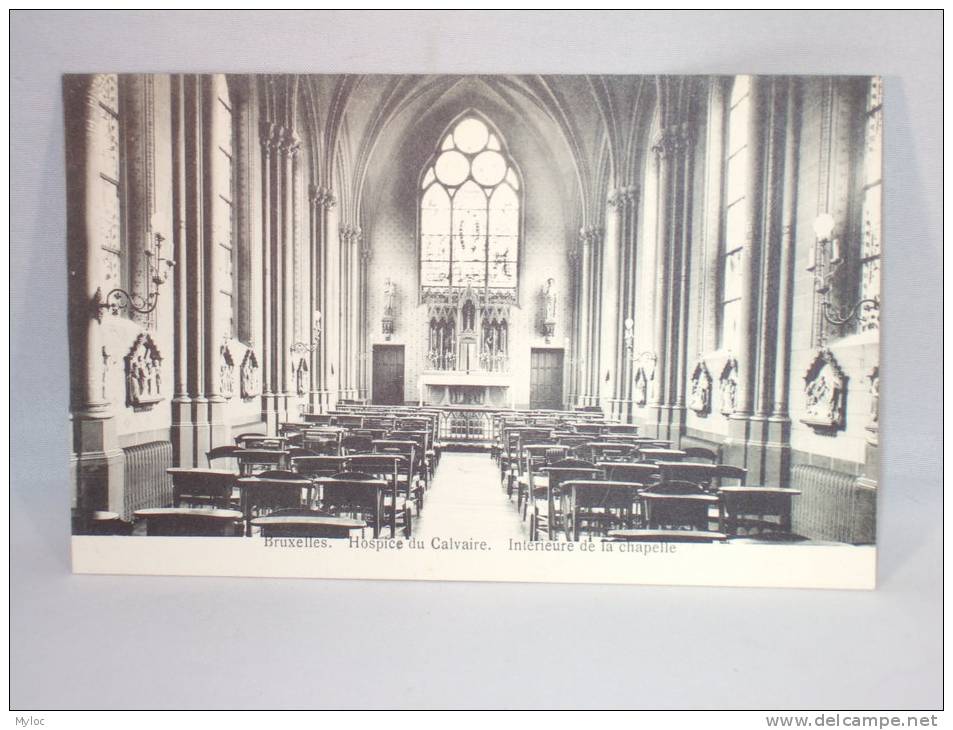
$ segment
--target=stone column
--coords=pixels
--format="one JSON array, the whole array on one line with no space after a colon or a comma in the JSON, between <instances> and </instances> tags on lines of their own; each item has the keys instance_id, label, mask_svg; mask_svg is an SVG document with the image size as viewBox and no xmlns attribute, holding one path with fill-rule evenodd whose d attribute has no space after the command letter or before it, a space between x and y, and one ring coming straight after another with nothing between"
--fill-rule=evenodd
<instances>
[{"instance_id":1,"label":"stone column","mask_svg":"<svg viewBox=\"0 0 953 730\"><path fill-rule=\"evenodd\" d=\"M671 250L671 227L674 205L672 179L672 163L673 141L667 131L663 130L653 149L657 158L659 212L657 224L656 247L656 270L653 350L656 358L654 382L650 383L651 392L648 401L648 414L647 433L663 438L668 434L664 410L667 403L668 382L667 377L668 350L670 343L668 336L669 328L669 310L667 303L670 292Z\"/></svg>"},{"instance_id":2,"label":"stone column","mask_svg":"<svg viewBox=\"0 0 953 730\"><path fill-rule=\"evenodd\" d=\"M602 275L598 284L602 295L600 323L598 336L599 358L598 396L604 412L613 417L617 415L616 385L619 378L617 356L619 347L618 336L618 326L620 311L620 283L622 218L626 204L625 193L620 189L613 189L607 198L605 236L602 249Z\"/></svg>"},{"instance_id":3,"label":"stone column","mask_svg":"<svg viewBox=\"0 0 953 730\"><path fill-rule=\"evenodd\" d=\"M273 235L272 175L273 140L272 125L262 121L261 128L262 171L262 305L263 327L262 349L260 353L260 363L262 371L262 419L269 430L277 425L277 415L274 402L274 320L273 261L274 244Z\"/></svg>"},{"instance_id":4,"label":"stone column","mask_svg":"<svg viewBox=\"0 0 953 730\"><path fill-rule=\"evenodd\" d=\"M772 449L777 453L768 455L768 467L766 471L766 480L786 486L789 477L790 459L790 429L789 401L795 256L794 228L797 203L797 164L799 108L796 81L789 78L786 98L783 173L784 177L781 205L781 231L778 284L777 333L775 344L775 372L773 404L768 422L768 433L769 453Z\"/></svg>"},{"instance_id":5,"label":"stone column","mask_svg":"<svg viewBox=\"0 0 953 730\"><path fill-rule=\"evenodd\" d=\"M756 404L756 378L758 365L762 251L764 246L763 209L764 164L766 151L764 79L752 76L749 104L747 157L748 170L746 196L748 215L742 259L742 312L739 324L737 361L739 368L739 379L735 411L730 417L726 450L730 462L749 468L749 481L761 479L761 458L749 446L752 437L751 426Z\"/></svg>"},{"instance_id":6,"label":"stone column","mask_svg":"<svg viewBox=\"0 0 953 730\"><path fill-rule=\"evenodd\" d=\"M203 124L204 130L203 161L204 173L201 188L203 220L202 231L205 269L204 273L205 297L205 336L202 344L205 352L204 390L208 403L209 447L228 444L231 440L225 412L226 400L221 392L220 373L220 348L230 333L226 333L223 320L228 314L220 311L222 302L218 292L227 283L219 280L228 267L222 265L222 259L230 254L215 239L230 227L229 221L219 220L221 208L216 204L216 196L230 189L232 181L222 176L222 167L215 163L221 149L230 147L226 135L231 135L231 119L223 120L224 111L218 101L218 84L226 84L223 75L203 76ZM203 453L197 453L196 458L201 463Z\"/></svg>"},{"instance_id":7,"label":"stone column","mask_svg":"<svg viewBox=\"0 0 953 730\"><path fill-rule=\"evenodd\" d=\"M294 359L291 355L290 348L295 339L294 332L294 298L296 294L294 264L294 206L293 193L294 157L299 147L299 141L293 131L285 129L279 142L281 186L281 223L280 232L282 269L281 274L281 346L278 352L281 366L279 421L289 421L298 414L288 412L296 391L294 373Z\"/></svg>"},{"instance_id":8,"label":"stone column","mask_svg":"<svg viewBox=\"0 0 953 730\"><path fill-rule=\"evenodd\" d=\"M196 465L192 415L192 400L188 385L189 353L189 312L187 298L189 268L184 264L188 259L187 229L186 124L186 105L185 92L186 78L182 75L174 75L171 79L172 188L173 220L173 259L181 263L174 269L174 289L172 293L174 312L174 388L172 402L172 426L173 460L176 465L187 467Z\"/></svg>"},{"instance_id":9,"label":"stone column","mask_svg":"<svg viewBox=\"0 0 953 730\"><path fill-rule=\"evenodd\" d=\"M70 140L82 141L81 145L67 146L68 222L70 274L70 345L72 376L71 410L73 430L73 454L71 466L75 473L77 527L82 528L93 510L121 508L124 459L117 439L113 409L105 388L108 363L118 358L107 350L102 330L102 316L112 316L95 306L107 292L102 289L106 282L106 266L102 254L102 233L106 225L101 197L100 163L106 154L107 136L99 100L103 87L116 83L116 76L93 75L86 77L69 77L65 84L66 122Z\"/></svg>"}]
</instances>

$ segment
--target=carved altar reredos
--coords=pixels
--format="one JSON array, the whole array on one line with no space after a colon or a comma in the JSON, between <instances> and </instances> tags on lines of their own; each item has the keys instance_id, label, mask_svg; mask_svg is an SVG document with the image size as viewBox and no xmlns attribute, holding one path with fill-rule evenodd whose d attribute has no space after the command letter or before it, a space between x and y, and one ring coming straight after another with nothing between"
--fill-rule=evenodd
<instances>
[{"instance_id":1,"label":"carved altar reredos","mask_svg":"<svg viewBox=\"0 0 953 730\"><path fill-rule=\"evenodd\" d=\"M234 383L235 365L233 357L227 343L220 348L220 392L223 397L230 400L234 394Z\"/></svg>"},{"instance_id":2,"label":"carved altar reredos","mask_svg":"<svg viewBox=\"0 0 953 730\"><path fill-rule=\"evenodd\" d=\"M729 356L725 363L720 374L719 381L719 409L722 415L729 416L735 411L737 403L737 398L739 367L738 361L733 357Z\"/></svg>"},{"instance_id":3,"label":"carved altar reredos","mask_svg":"<svg viewBox=\"0 0 953 730\"><path fill-rule=\"evenodd\" d=\"M689 399L689 408L700 416L707 416L711 410L711 401L713 380L711 375L704 360L700 360L695 368L691 379Z\"/></svg>"},{"instance_id":4,"label":"carved altar reredos","mask_svg":"<svg viewBox=\"0 0 953 730\"><path fill-rule=\"evenodd\" d=\"M817 431L821 432L839 430L845 427L846 415L847 377L830 350L822 348L817 352L804 377L804 416L801 421Z\"/></svg>"},{"instance_id":5,"label":"carved altar reredos","mask_svg":"<svg viewBox=\"0 0 953 730\"><path fill-rule=\"evenodd\" d=\"M134 407L150 407L163 399L161 388L161 366L162 358L154 342L149 334L141 333L137 337L125 360L126 396L128 405Z\"/></svg>"},{"instance_id":6,"label":"carved altar reredos","mask_svg":"<svg viewBox=\"0 0 953 730\"><path fill-rule=\"evenodd\" d=\"M240 370L240 379L241 397L244 399L249 399L260 395L261 390L260 371L256 355L252 349L248 349L243 359Z\"/></svg>"},{"instance_id":7,"label":"carved altar reredos","mask_svg":"<svg viewBox=\"0 0 953 730\"><path fill-rule=\"evenodd\" d=\"M515 291L479 289L468 286L464 288L430 288L422 291L422 302L427 306L427 367L420 380L420 402L477 405L506 403L511 385L509 378L510 307L516 306Z\"/></svg>"}]
</instances>

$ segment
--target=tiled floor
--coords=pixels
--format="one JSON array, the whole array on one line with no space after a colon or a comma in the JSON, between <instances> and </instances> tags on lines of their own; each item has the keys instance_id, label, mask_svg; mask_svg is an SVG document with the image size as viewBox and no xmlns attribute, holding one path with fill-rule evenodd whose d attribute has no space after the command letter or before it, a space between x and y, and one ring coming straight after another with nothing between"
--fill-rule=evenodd
<instances>
[{"instance_id":1,"label":"tiled floor","mask_svg":"<svg viewBox=\"0 0 953 730\"><path fill-rule=\"evenodd\" d=\"M519 517L514 502L509 500L500 484L499 469L487 453L444 452L431 487L426 494L423 512L414 528L414 536L426 540L436 536L445 537L490 539L526 539L529 530Z\"/></svg>"}]
</instances>

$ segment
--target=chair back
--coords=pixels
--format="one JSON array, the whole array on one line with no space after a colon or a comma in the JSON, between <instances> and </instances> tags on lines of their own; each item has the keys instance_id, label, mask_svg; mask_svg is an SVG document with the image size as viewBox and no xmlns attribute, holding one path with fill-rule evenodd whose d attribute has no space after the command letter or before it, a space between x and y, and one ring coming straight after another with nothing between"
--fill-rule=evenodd
<instances>
[{"instance_id":1,"label":"chair back","mask_svg":"<svg viewBox=\"0 0 953 730\"><path fill-rule=\"evenodd\" d=\"M396 495L399 489L399 476L402 466L406 460L405 456L398 454L381 454L365 453L350 456L348 462L348 471L366 474L375 479L387 481L391 486L391 492ZM402 493L404 497L410 498L410 483L405 483Z\"/></svg>"},{"instance_id":2,"label":"chair back","mask_svg":"<svg viewBox=\"0 0 953 730\"><path fill-rule=\"evenodd\" d=\"M297 446L291 446L287 448L289 459L293 461L296 458L308 456L320 456L317 452L313 450Z\"/></svg>"},{"instance_id":3,"label":"chair back","mask_svg":"<svg viewBox=\"0 0 953 730\"><path fill-rule=\"evenodd\" d=\"M232 491L238 475L230 471L207 469L171 468L166 470L172 478L173 496L173 505L177 507L183 502L191 504L207 504L223 508L228 508L230 502Z\"/></svg>"},{"instance_id":4,"label":"chair back","mask_svg":"<svg viewBox=\"0 0 953 730\"><path fill-rule=\"evenodd\" d=\"M591 460L594 462L625 461L632 457L636 450L634 446L630 444L613 442L602 441L600 442L590 442L589 446L591 453Z\"/></svg>"},{"instance_id":5,"label":"chair back","mask_svg":"<svg viewBox=\"0 0 953 730\"><path fill-rule=\"evenodd\" d=\"M211 449L206 453L208 466L212 467L213 461L226 460L226 464L222 464L220 468L230 468L234 465L234 470L237 474L239 467L236 452L241 450L241 447L234 445L223 445Z\"/></svg>"},{"instance_id":6,"label":"chair back","mask_svg":"<svg viewBox=\"0 0 953 730\"><path fill-rule=\"evenodd\" d=\"M717 476L719 486L729 486L725 481L728 480L738 483L731 486L746 486L747 469L736 466L722 464L717 466Z\"/></svg>"},{"instance_id":7,"label":"chair back","mask_svg":"<svg viewBox=\"0 0 953 730\"><path fill-rule=\"evenodd\" d=\"M692 462L677 462L659 461L655 463L659 468L662 484L674 481L686 482L695 484L707 490L712 489L717 478L718 470L717 465Z\"/></svg>"},{"instance_id":8,"label":"chair back","mask_svg":"<svg viewBox=\"0 0 953 730\"><path fill-rule=\"evenodd\" d=\"M324 425L330 425L333 417L329 414L310 414L306 413L301 415L305 422L309 424Z\"/></svg>"},{"instance_id":9,"label":"chair back","mask_svg":"<svg viewBox=\"0 0 953 730\"><path fill-rule=\"evenodd\" d=\"M339 473L329 478L321 478L315 482L322 489L322 508L333 515L349 514L357 516L371 523L375 537L379 536L383 522L384 512L383 496L388 483L365 473L349 471Z\"/></svg>"},{"instance_id":10,"label":"chair back","mask_svg":"<svg viewBox=\"0 0 953 730\"><path fill-rule=\"evenodd\" d=\"M639 483L645 485L651 485L659 480L659 470L656 464L625 462L611 462L601 463L597 465L605 471L607 480L613 481Z\"/></svg>"},{"instance_id":11,"label":"chair back","mask_svg":"<svg viewBox=\"0 0 953 730\"><path fill-rule=\"evenodd\" d=\"M352 414L348 415L338 414L333 417L333 424L345 428L359 428L363 427L364 417L360 415Z\"/></svg>"},{"instance_id":12,"label":"chair back","mask_svg":"<svg viewBox=\"0 0 953 730\"><path fill-rule=\"evenodd\" d=\"M251 475L265 470L284 467L288 461L288 452L283 450L244 448L234 453L239 464L240 474L245 475Z\"/></svg>"},{"instance_id":13,"label":"chair back","mask_svg":"<svg viewBox=\"0 0 953 730\"><path fill-rule=\"evenodd\" d=\"M312 482L303 475L275 470L276 476L263 477L263 476L246 477L239 480L243 490L242 499L246 518L269 513L274 510L285 508L299 508L310 501Z\"/></svg>"},{"instance_id":14,"label":"chair back","mask_svg":"<svg viewBox=\"0 0 953 730\"><path fill-rule=\"evenodd\" d=\"M638 451L640 458L644 461L648 462L671 461L681 461L684 456L684 452L679 450L663 448L647 447L638 446Z\"/></svg>"},{"instance_id":15,"label":"chair back","mask_svg":"<svg viewBox=\"0 0 953 730\"><path fill-rule=\"evenodd\" d=\"M318 456L300 456L292 459L292 468L297 473L309 477L330 476L345 470L349 458L342 456L334 456L320 455Z\"/></svg>"},{"instance_id":16,"label":"chair back","mask_svg":"<svg viewBox=\"0 0 953 730\"><path fill-rule=\"evenodd\" d=\"M718 454L714 451L710 449L701 447L685 447L682 449L685 453L684 461L699 462L711 464L717 464L718 460Z\"/></svg>"},{"instance_id":17,"label":"chair back","mask_svg":"<svg viewBox=\"0 0 953 730\"><path fill-rule=\"evenodd\" d=\"M236 444L244 448L253 449L263 449L280 450L284 448L287 438L280 436L269 436L262 434L242 434L236 437Z\"/></svg>"},{"instance_id":18,"label":"chair back","mask_svg":"<svg viewBox=\"0 0 953 730\"><path fill-rule=\"evenodd\" d=\"M630 510L639 490L643 484L600 480L565 480L562 484L563 492L570 495L570 503L572 508L589 510L596 509L617 509Z\"/></svg>"},{"instance_id":19,"label":"chair back","mask_svg":"<svg viewBox=\"0 0 953 730\"><path fill-rule=\"evenodd\" d=\"M373 447L373 439L367 436L348 434L341 439L341 445L342 453L346 455L357 453L367 453L371 451Z\"/></svg>"}]
</instances>

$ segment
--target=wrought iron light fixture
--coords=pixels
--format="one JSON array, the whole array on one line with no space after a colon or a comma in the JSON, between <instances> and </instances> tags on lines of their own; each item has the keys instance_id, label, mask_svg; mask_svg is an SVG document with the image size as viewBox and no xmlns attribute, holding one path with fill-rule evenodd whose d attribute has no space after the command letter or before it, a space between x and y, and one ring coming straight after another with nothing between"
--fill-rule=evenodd
<instances>
[{"instance_id":1,"label":"wrought iron light fixture","mask_svg":"<svg viewBox=\"0 0 953 730\"><path fill-rule=\"evenodd\" d=\"M837 271L845 264L846 255L839 239L834 236L835 221L828 212L818 216L814 223L815 245L810 250L807 270L814 274L815 290L821 297L820 304L822 316L830 325L841 326L855 319L859 320L869 313L879 311L880 303L878 299L865 298L843 308L837 307L831 299L832 283Z\"/></svg>"},{"instance_id":2,"label":"wrought iron light fixture","mask_svg":"<svg viewBox=\"0 0 953 730\"><path fill-rule=\"evenodd\" d=\"M144 252L151 262L148 282L156 289L146 292L145 296L130 292L122 288L114 288L102 297L101 288L97 288L91 303L93 317L101 321L104 310L109 310L111 314L117 315L128 309L140 314L148 314L156 310L159 294L159 288L166 282L171 271L175 264L174 260L163 257L161 253L162 245L165 238L157 231L154 235L154 246L152 250Z\"/></svg>"},{"instance_id":3,"label":"wrought iron light fixture","mask_svg":"<svg viewBox=\"0 0 953 730\"><path fill-rule=\"evenodd\" d=\"M315 310L312 328L312 338L310 343L302 342L296 342L291 345L289 349L292 354L300 354L311 353L318 349L322 330L321 325L322 315L320 310Z\"/></svg>"}]
</instances>

